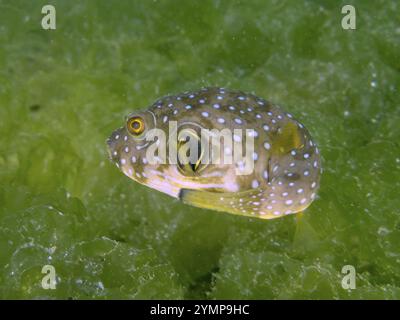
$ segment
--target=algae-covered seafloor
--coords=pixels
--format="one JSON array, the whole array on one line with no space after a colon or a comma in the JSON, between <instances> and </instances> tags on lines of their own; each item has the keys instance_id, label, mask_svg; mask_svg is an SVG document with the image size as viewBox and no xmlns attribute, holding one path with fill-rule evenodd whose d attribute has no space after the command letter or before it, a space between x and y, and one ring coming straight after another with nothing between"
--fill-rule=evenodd
<instances>
[{"instance_id":1,"label":"algae-covered seafloor","mask_svg":"<svg viewBox=\"0 0 400 320\"><path fill-rule=\"evenodd\" d=\"M400 299L400 94L400 32L399 3L395 1L136 1L52 1L57 13L56 30L42 30L41 25L43 1L0 1L0 298L237 298L262 299L277 298L363 298ZM293 216L267 221L213 212L184 205L169 197L131 181L120 173L107 159L105 139L130 111L145 107L161 96L198 88L203 86L221 86L248 91L280 104L309 128L321 151L324 169L318 198L300 219ZM341 6L350 3L357 9L357 30L342 30ZM43 265L53 265L57 276L56 290L42 289ZM356 272L356 289L342 289L342 267L353 265Z\"/></svg>"}]
</instances>

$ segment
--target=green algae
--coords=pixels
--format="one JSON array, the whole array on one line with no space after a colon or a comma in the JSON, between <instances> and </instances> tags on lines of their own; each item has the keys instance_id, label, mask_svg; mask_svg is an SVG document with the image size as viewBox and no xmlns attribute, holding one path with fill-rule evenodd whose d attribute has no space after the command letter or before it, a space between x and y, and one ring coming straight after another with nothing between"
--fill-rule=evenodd
<instances>
[{"instance_id":1,"label":"green algae","mask_svg":"<svg viewBox=\"0 0 400 320\"><path fill-rule=\"evenodd\" d=\"M350 1L357 9L357 30L345 31L340 27L342 1L117 1L53 2L57 11L57 30L45 31L40 26L42 1L0 1L0 298L154 298L177 299L190 298L311 299L400 299L400 144L400 77L399 4L394 1ZM131 181L122 175L107 159L105 139L129 111L145 107L160 96L195 89L203 86L221 86L249 91L280 104L308 127L321 149L324 170L318 198L301 218L287 217L273 221L262 221L193 208ZM42 266L54 265L57 276L57 289L48 291L41 287ZM342 288L342 266L350 264L357 270L357 288L349 291Z\"/></svg>"}]
</instances>

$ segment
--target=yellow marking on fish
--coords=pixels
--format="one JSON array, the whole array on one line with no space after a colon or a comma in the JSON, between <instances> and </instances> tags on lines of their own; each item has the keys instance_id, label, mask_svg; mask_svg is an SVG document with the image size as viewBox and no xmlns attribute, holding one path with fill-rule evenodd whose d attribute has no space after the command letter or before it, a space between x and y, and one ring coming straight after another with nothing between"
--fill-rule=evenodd
<instances>
[{"instance_id":1,"label":"yellow marking on fish","mask_svg":"<svg viewBox=\"0 0 400 320\"><path fill-rule=\"evenodd\" d=\"M294 122L289 122L284 125L283 129L278 131L273 137L272 149L272 153L277 154L285 154L289 152L294 149L301 149L304 145L302 141L302 135L299 128Z\"/></svg>"}]
</instances>

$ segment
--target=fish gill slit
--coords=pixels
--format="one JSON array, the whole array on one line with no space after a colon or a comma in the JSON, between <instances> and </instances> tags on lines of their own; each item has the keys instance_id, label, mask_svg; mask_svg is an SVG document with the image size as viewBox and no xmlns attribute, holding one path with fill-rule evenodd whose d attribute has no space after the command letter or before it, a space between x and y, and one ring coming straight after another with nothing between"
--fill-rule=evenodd
<instances>
[{"instance_id":1,"label":"fish gill slit","mask_svg":"<svg viewBox=\"0 0 400 320\"><path fill-rule=\"evenodd\" d=\"M271 175L272 173L270 169L271 167L270 163L271 159L269 156L267 163L267 173L268 171L267 183L270 183L271 181Z\"/></svg>"}]
</instances>

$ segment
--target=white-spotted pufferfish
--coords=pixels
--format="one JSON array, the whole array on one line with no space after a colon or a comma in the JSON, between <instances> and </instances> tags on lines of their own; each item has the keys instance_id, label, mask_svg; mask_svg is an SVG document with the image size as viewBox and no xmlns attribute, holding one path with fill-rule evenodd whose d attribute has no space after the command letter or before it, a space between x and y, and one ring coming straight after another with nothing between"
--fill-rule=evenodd
<instances>
[{"instance_id":1,"label":"white-spotted pufferfish","mask_svg":"<svg viewBox=\"0 0 400 320\"><path fill-rule=\"evenodd\" d=\"M194 206L241 215L270 219L280 217L305 210L315 198L319 187L320 173L320 158L318 149L305 127L278 106L251 94L220 88L205 88L198 91L168 96L158 100L145 111L132 113L127 117L124 126L113 132L107 141L111 160L130 178L149 187L160 191ZM194 164L180 164L178 158L176 163L150 163L146 157L146 151L155 141L147 141L146 134L155 128L168 131L170 121L176 121L178 134L184 130L194 136L199 135L199 129L253 129L254 149L252 156L254 163L254 170L249 175L237 175L236 169L239 163L223 164L201 164L202 151L198 152L198 161ZM177 141L178 155L181 141ZM226 151L222 145L221 152Z\"/></svg>"}]
</instances>

